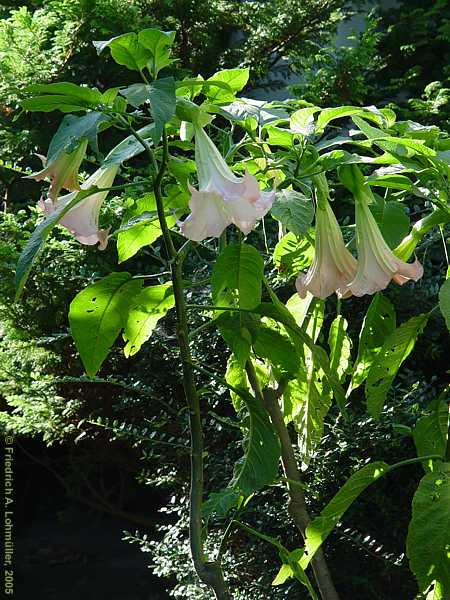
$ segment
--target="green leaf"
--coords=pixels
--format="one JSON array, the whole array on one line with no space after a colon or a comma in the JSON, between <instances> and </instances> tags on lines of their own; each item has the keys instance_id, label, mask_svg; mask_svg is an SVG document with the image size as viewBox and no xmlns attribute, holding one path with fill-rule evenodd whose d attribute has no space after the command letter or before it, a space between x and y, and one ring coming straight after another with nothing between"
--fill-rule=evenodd
<instances>
[{"instance_id":1,"label":"green leaf","mask_svg":"<svg viewBox=\"0 0 450 600\"><path fill-rule=\"evenodd\" d=\"M217 492L212 492L209 496L207 501L203 503L202 508L203 517L207 520L214 514L219 518L224 518L230 510L236 506L240 498L240 494L238 490L229 487Z\"/></svg>"},{"instance_id":2,"label":"green leaf","mask_svg":"<svg viewBox=\"0 0 450 600\"><path fill-rule=\"evenodd\" d=\"M275 247L273 255L273 260L281 275L288 277L297 276L299 272L307 268L312 263L314 256L314 248L306 238L300 239L292 232L289 232L282 237Z\"/></svg>"},{"instance_id":3,"label":"green leaf","mask_svg":"<svg viewBox=\"0 0 450 600\"><path fill-rule=\"evenodd\" d=\"M41 99L45 103L44 97L50 101L55 96L60 97L62 96L67 97L67 101L81 107L79 109L94 108L103 103L103 96L99 89L82 86L72 83L64 82L59 83L43 84L33 84L27 87L24 91L34 95L38 95L42 94ZM26 104L22 104L25 109L30 110L26 105L29 101L37 98L33 98L22 101Z\"/></svg>"},{"instance_id":4,"label":"green leaf","mask_svg":"<svg viewBox=\"0 0 450 600\"><path fill-rule=\"evenodd\" d=\"M170 58L171 48L175 38L175 31L164 32L157 29L149 28L139 32L138 37L139 44L151 52L152 59L148 67L148 68L154 79L157 78L159 71L173 63L175 61Z\"/></svg>"},{"instance_id":5,"label":"green leaf","mask_svg":"<svg viewBox=\"0 0 450 600\"><path fill-rule=\"evenodd\" d=\"M151 112L155 123L155 127L153 131L153 141L156 146L161 137L164 125L174 116L176 105L175 82L172 76L167 78L159 79L153 82L149 87L149 97Z\"/></svg>"},{"instance_id":6,"label":"green leaf","mask_svg":"<svg viewBox=\"0 0 450 600\"><path fill-rule=\"evenodd\" d=\"M383 236L386 242L391 249L395 248L409 232L410 224L410 220L404 205L397 201L386 201L379 196L375 196L376 202L369 206L371 210Z\"/></svg>"},{"instance_id":7,"label":"green leaf","mask_svg":"<svg viewBox=\"0 0 450 600\"><path fill-rule=\"evenodd\" d=\"M87 197L95 193L98 188L94 185L92 188L78 192L71 201L66 204L62 204L58 207L42 221L38 225L29 239L19 258L16 269L15 281L16 293L16 300L19 298L33 266L42 250L46 240L52 230L70 209Z\"/></svg>"},{"instance_id":8,"label":"green leaf","mask_svg":"<svg viewBox=\"0 0 450 600\"><path fill-rule=\"evenodd\" d=\"M227 363L227 368L225 376L226 381L229 385L245 394L249 394L249 386L244 366L248 356L248 355L243 363L235 354L231 354ZM240 412L244 406L242 397L237 393L230 390L230 395L236 412Z\"/></svg>"},{"instance_id":9,"label":"green leaf","mask_svg":"<svg viewBox=\"0 0 450 600\"><path fill-rule=\"evenodd\" d=\"M422 479L414 496L412 506L412 519L409 526L407 540L407 555L409 559L411 569L417 579L420 591L425 591L433 581L438 581L442 589L443 598L450 598L450 464L442 464L442 470L426 474Z\"/></svg>"},{"instance_id":10,"label":"green leaf","mask_svg":"<svg viewBox=\"0 0 450 600\"><path fill-rule=\"evenodd\" d=\"M238 291L238 307L245 309L254 309L261 302L261 291L264 266L264 262L258 251L254 247L244 244L234 244L226 247L224 251L220 254L214 266L211 279L213 303L220 306L225 290L234 291Z\"/></svg>"},{"instance_id":11,"label":"green leaf","mask_svg":"<svg viewBox=\"0 0 450 600\"><path fill-rule=\"evenodd\" d=\"M320 110L320 108L315 106L300 109L296 111L291 115L290 120L290 129L297 133L307 136L314 132L314 114Z\"/></svg>"},{"instance_id":12,"label":"green leaf","mask_svg":"<svg viewBox=\"0 0 450 600\"><path fill-rule=\"evenodd\" d=\"M235 94L243 89L247 83L249 78L249 68L244 68L242 69L226 69L216 73L207 80L207 82L222 82L228 85L232 91L231 93L221 88L214 86L204 86L204 93L210 102L219 103L233 102L235 98Z\"/></svg>"},{"instance_id":13,"label":"green leaf","mask_svg":"<svg viewBox=\"0 0 450 600\"><path fill-rule=\"evenodd\" d=\"M328 358L323 349L315 345L313 339L301 328L296 323L294 318L287 308L280 302L269 286L268 288L273 304L263 303L257 308L259 314L274 319L285 326L286 330L297 349L305 346L310 350L316 365L324 372L328 384L333 391L335 397L340 410L345 416L345 396L342 387L334 374L330 368Z\"/></svg>"},{"instance_id":14,"label":"green leaf","mask_svg":"<svg viewBox=\"0 0 450 600\"><path fill-rule=\"evenodd\" d=\"M281 128L272 125L268 125L264 128L268 135L267 143L271 145L284 147L287 148L291 148L293 144L293 134L285 129Z\"/></svg>"},{"instance_id":15,"label":"green leaf","mask_svg":"<svg viewBox=\"0 0 450 600\"><path fill-rule=\"evenodd\" d=\"M430 414L418 419L413 431L413 437L418 456L439 455L444 459L446 451L448 439L449 417L449 409L446 402L440 400ZM426 471L434 471L436 467L432 459L423 465Z\"/></svg>"},{"instance_id":16,"label":"green leaf","mask_svg":"<svg viewBox=\"0 0 450 600\"><path fill-rule=\"evenodd\" d=\"M350 390L354 389L361 385L366 378L369 370L387 337L395 330L396 324L395 312L394 308L388 299L383 296L382 293L377 293L374 297L368 309L362 325L359 340L358 354L354 366Z\"/></svg>"},{"instance_id":17,"label":"green leaf","mask_svg":"<svg viewBox=\"0 0 450 600\"><path fill-rule=\"evenodd\" d=\"M382 126L386 121L384 116L379 110L370 110L365 108L350 106L342 106L340 107L323 109L318 117L316 125L316 133L320 133L324 131L325 127L333 120L356 115L362 116Z\"/></svg>"},{"instance_id":18,"label":"green leaf","mask_svg":"<svg viewBox=\"0 0 450 600\"><path fill-rule=\"evenodd\" d=\"M357 126L364 134L367 138L373 140L378 139L382 139L390 136L389 134L383 131L368 124L365 120L360 118L357 116L353 116L352 119Z\"/></svg>"},{"instance_id":19,"label":"green leaf","mask_svg":"<svg viewBox=\"0 0 450 600\"><path fill-rule=\"evenodd\" d=\"M335 169L340 166L346 164L355 164L364 162L364 158L358 155L350 153L344 150L337 149L321 155L317 163L315 163L306 169L305 174L311 173L317 171L326 171Z\"/></svg>"},{"instance_id":20,"label":"green leaf","mask_svg":"<svg viewBox=\"0 0 450 600\"><path fill-rule=\"evenodd\" d=\"M89 377L94 377L109 353L113 344L127 320L129 308L135 297L140 292L142 285L142 279L132 279L130 273L122 272L120 273L112 273L101 280L90 285L79 293L70 304L69 317L71 332L86 371Z\"/></svg>"},{"instance_id":21,"label":"green leaf","mask_svg":"<svg viewBox=\"0 0 450 600\"><path fill-rule=\"evenodd\" d=\"M111 55L117 64L127 67L130 70L141 71L147 64L152 57L151 51L139 43L137 33L128 33L114 37L109 40L103 41L93 41L93 44L96 48L99 55L106 47L110 47Z\"/></svg>"},{"instance_id":22,"label":"green leaf","mask_svg":"<svg viewBox=\"0 0 450 600\"><path fill-rule=\"evenodd\" d=\"M351 350L352 343L350 338L347 334L348 323L342 315L338 315L334 320L330 326L328 342L331 351L330 356L330 369L335 372L340 381L342 380L349 369L350 364Z\"/></svg>"},{"instance_id":23,"label":"green leaf","mask_svg":"<svg viewBox=\"0 0 450 600\"><path fill-rule=\"evenodd\" d=\"M288 230L293 232L296 236L301 237L308 231L314 216L314 206L312 200L301 193L293 190L286 190L284 189L277 193L271 211L272 216L283 224Z\"/></svg>"},{"instance_id":24,"label":"green leaf","mask_svg":"<svg viewBox=\"0 0 450 600\"><path fill-rule=\"evenodd\" d=\"M375 462L365 466L351 476L333 498L321 512L308 526L306 530L305 548L307 553L301 561L303 568L307 566L317 551L354 501L367 487L386 473L390 466L383 462Z\"/></svg>"},{"instance_id":25,"label":"green leaf","mask_svg":"<svg viewBox=\"0 0 450 600\"><path fill-rule=\"evenodd\" d=\"M450 279L447 279L441 287L439 293L439 305L441 312L444 317L448 329L450 332Z\"/></svg>"},{"instance_id":26,"label":"green leaf","mask_svg":"<svg viewBox=\"0 0 450 600\"><path fill-rule=\"evenodd\" d=\"M161 236L162 232L156 210L156 203L153 194L149 193L143 197L135 200L133 205L125 211L117 239L117 247L119 259L119 264L135 255L140 249L153 243ZM175 218L169 215L166 218L169 227L173 226L175 222Z\"/></svg>"},{"instance_id":27,"label":"green leaf","mask_svg":"<svg viewBox=\"0 0 450 600\"><path fill-rule=\"evenodd\" d=\"M159 320L166 315L169 310L175 306L175 300L171 283L167 283L162 285L149 286L142 290L137 297L135 297L129 311L123 335L126 344L124 351L126 357L132 356L138 352L143 344L149 339Z\"/></svg>"},{"instance_id":28,"label":"green leaf","mask_svg":"<svg viewBox=\"0 0 450 600\"><path fill-rule=\"evenodd\" d=\"M256 318L252 315L247 315L241 314L238 316L225 312L216 318L216 323L220 333L225 341L236 357L239 364L243 367L250 354L250 350L252 341L252 336L251 332L254 326L252 322Z\"/></svg>"},{"instance_id":29,"label":"green leaf","mask_svg":"<svg viewBox=\"0 0 450 600\"><path fill-rule=\"evenodd\" d=\"M292 420L298 434L298 447L303 470L307 469L316 448L322 441L324 420L331 405L330 394L323 392L323 388L317 378L315 371L321 367L314 362L306 380L299 378L288 383L283 396L285 407L289 407L289 413L284 416Z\"/></svg>"},{"instance_id":30,"label":"green leaf","mask_svg":"<svg viewBox=\"0 0 450 600\"><path fill-rule=\"evenodd\" d=\"M257 400L252 395L246 395L244 402L246 406L248 416L245 424L246 434L244 441L245 453L243 459L236 464L233 478L229 486L239 490L244 496L248 497L256 491L269 484L277 477L280 454L279 440L268 417L267 413Z\"/></svg>"},{"instance_id":31,"label":"green leaf","mask_svg":"<svg viewBox=\"0 0 450 600\"><path fill-rule=\"evenodd\" d=\"M375 360L369 369L365 388L365 392L369 413L375 418L379 418L388 392L400 366L412 351L418 337L423 330L428 320L428 314L422 314L412 318L393 331L385 341Z\"/></svg>"},{"instance_id":32,"label":"green leaf","mask_svg":"<svg viewBox=\"0 0 450 600\"><path fill-rule=\"evenodd\" d=\"M257 333L257 337L253 344L254 350L257 356L267 359L272 365L278 369L293 376L299 371L299 357L294 346L290 341L288 337L284 336L274 329L262 324L258 329Z\"/></svg>"},{"instance_id":33,"label":"green leaf","mask_svg":"<svg viewBox=\"0 0 450 600\"><path fill-rule=\"evenodd\" d=\"M58 157L63 152L70 152L78 146L81 140L85 138L89 140L95 149L97 146L97 135L100 125L108 121L108 117L99 112L92 111L81 117L73 115L66 115L61 122L57 130L50 143L48 151L48 162L52 161Z\"/></svg>"}]
</instances>

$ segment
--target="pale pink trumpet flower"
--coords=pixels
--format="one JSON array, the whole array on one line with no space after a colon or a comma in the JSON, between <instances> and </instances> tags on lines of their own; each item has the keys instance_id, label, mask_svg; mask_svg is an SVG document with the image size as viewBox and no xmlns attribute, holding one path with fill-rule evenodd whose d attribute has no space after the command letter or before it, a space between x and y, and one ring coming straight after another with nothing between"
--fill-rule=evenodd
<instances>
[{"instance_id":1,"label":"pale pink trumpet flower","mask_svg":"<svg viewBox=\"0 0 450 600\"><path fill-rule=\"evenodd\" d=\"M411 280L417 281L423 276L423 267L417 259L412 263L404 262L391 251L384 239L364 197L355 197L356 207L356 240L358 256L358 269L354 280L348 285L355 296L362 296L366 294L373 294L386 288L392 280L396 283L402 285Z\"/></svg>"},{"instance_id":2,"label":"pale pink trumpet flower","mask_svg":"<svg viewBox=\"0 0 450 600\"><path fill-rule=\"evenodd\" d=\"M301 298L305 298L308 292L317 297L323 299L334 293L343 298L350 296L349 282L354 278L357 268L357 262L345 245L341 230L328 200L329 194L325 175L314 177L316 188L316 196L317 200L315 234L315 252L313 262L306 273L300 274L296 281L296 288Z\"/></svg>"},{"instance_id":3,"label":"pale pink trumpet flower","mask_svg":"<svg viewBox=\"0 0 450 600\"><path fill-rule=\"evenodd\" d=\"M235 224L246 236L255 226L257 221L265 215L271 208L275 195L275 191L261 191L256 178L247 172L241 177L237 177L230 169L215 145L202 128L198 124L195 128L195 159L198 177L199 189L188 186L191 193L189 204L191 214L180 224L181 230L186 237L194 241L201 241L209 237L219 237L228 225Z\"/></svg>"},{"instance_id":4,"label":"pale pink trumpet flower","mask_svg":"<svg viewBox=\"0 0 450 600\"><path fill-rule=\"evenodd\" d=\"M64 215L59 224L67 228L76 238L81 244L92 245L99 243L99 250L105 249L107 245L109 229L103 230L98 227L100 210L109 190L105 191L93 192L92 194L84 198ZM90 176L81 186L81 190L87 190L93 186L100 188L109 188L113 183L119 167L117 164L109 167L101 167ZM75 191L60 197L55 202L50 198L39 202L40 207L49 215L64 204L70 203L79 191Z\"/></svg>"},{"instance_id":5,"label":"pale pink trumpet flower","mask_svg":"<svg viewBox=\"0 0 450 600\"><path fill-rule=\"evenodd\" d=\"M49 177L51 182L49 190L49 198L53 200L57 199L62 188L70 191L79 190L80 186L78 180L78 172L86 152L88 141L83 139L75 149L70 152L62 151L54 160L38 155L43 163L44 168L40 171L25 177L39 181Z\"/></svg>"}]
</instances>

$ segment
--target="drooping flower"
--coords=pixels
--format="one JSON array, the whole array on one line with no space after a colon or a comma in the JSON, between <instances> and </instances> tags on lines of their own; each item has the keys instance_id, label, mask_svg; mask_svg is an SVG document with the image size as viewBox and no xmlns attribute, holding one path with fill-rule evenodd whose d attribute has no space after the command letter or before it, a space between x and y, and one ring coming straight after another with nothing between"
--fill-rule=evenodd
<instances>
[{"instance_id":1,"label":"drooping flower","mask_svg":"<svg viewBox=\"0 0 450 600\"><path fill-rule=\"evenodd\" d=\"M385 241L373 216L364 198L356 199L356 238L358 257L358 270L354 279L350 284L351 292L356 296L375 293L386 288L392 280L398 284L402 285L410 280L418 281L423 276L423 267L417 259L412 263L408 263L395 256Z\"/></svg>"},{"instance_id":2,"label":"drooping flower","mask_svg":"<svg viewBox=\"0 0 450 600\"><path fill-rule=\"evenodd\" d=\"M67 228L76 238L81 243L87 245L93 245L99 242L99 250L106 249L109 230L102 230L98 228L99 214L101 206L109 191L102 191L96 192L84 198L64 215L59 224ZM119 165L115 165L108 167L101 167L90 176L81 186L81 190L86 190L93 186L100 188L107 188L111 186L118 170ZM49 215L62 205L70 203L74 199L78 192L74 191L57 199L55 203L51 198L39 202L40 207Z\"/></svg>"},{"instance_id":3,"label":"drooping flower","mask_svg":"<svg viewBox=\"0 0 450 600\"><path fill-rule=\"evenodd\" d=\"M343 166L339 173L342 182L352 193L355 199L356 229L356 241L358 257L358 269L355 277L349 286L354 296L360 296L377 292L386 288L392 280L401 285L412 279L416 281L423 276L423 267L417 259L412 263L408 263L395 256L385 241L368 205L374 202L372 191L368 183L360 170L355 164Z\"/></svg>"},{"instance_id":4,"label":"drooping flower","mask_svg":"<svg viewBox=\"0 0 450 600\"><path fill-rule=\"evenodd\" d=\"M80 189L78 178L78 171L86 152L87 144L87 140L83 140L73 151L69 152L62 151L55 160L47 160L45 156L38 155L42 161L44 168L40 171L25 177L34 179L38 181L48 178L52 181L49 190L49 196L52 200L56 200L61 190L64 189L72 191Z\"/></svg>"},{"instance_id":5,"label":"drooping flower","mask_svg":"<svg viewBox=\"0 0 450 600\"><path fill-rule=\"evenodd\" d=\"M197 125L195 129L195 158L198 176L199 190L190 186L191 197L189 203L191 213L181 224L181 229L184 235L194 241L201 241L208 237L219 237L228 225L235 224L246 236L255 226L257 221L265 215L271 207L275 196L275 191L268 191L262 192L255 177L246 172L242 178L233 174L215 145L202 128Z\"/></svg>"},{"instance_id":6,"label":"drooping flower","mask_svg":"<svg viewBox=\"0 0 450 600\"><path fill-rule=\"evenodd\" d=\"M301 298L305 298L308 290L314 296L324 299L335 292L340 297L345 298L351 295L349 288L349 282L354 278L357 268L357 262L350 252L346 248L339 225L328 201L329 193L325 176L322 174L313 178L316 185L316 195L317 201L315 235L315 253L313 262L306 274L300 274L296 281L296 288Z\"/></svg>"}]
</instances>

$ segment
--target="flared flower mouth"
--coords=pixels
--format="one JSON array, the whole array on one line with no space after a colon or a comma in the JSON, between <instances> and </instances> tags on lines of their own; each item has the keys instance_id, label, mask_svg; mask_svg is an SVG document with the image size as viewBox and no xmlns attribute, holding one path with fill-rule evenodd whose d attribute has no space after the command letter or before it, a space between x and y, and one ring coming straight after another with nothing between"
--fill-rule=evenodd
<instances>
[{"instance_id":1,"label":"flared flower mouth","mask_svg":"<svg viewBox=\"0 0 450 600\"><path fill-rule=\"evenodd\" d=\"M106 249L109 230L103 230L98 228L100 209L109 191L102 191L100 192L95 192L83 199L64 215L59 224L67 228L76 238L81 244L88 245L94 245L98 243L100 250ZM96 171L82 184L81 189L86 190L93 186L100 188L107 188L111 186L117 173L119 166L115 165L108 167L101 167ZM50 214L59 207L72 201L77 193L76 191L59 198L55 202L50 198L44 201L41 200L39 204L46 213Z\"/></svg>"},{"instance_id":2,"label":"flared flower mouth","mask_svg":"<svg viewBox=\"0 0 450 600\"><path fill-rule=\"evenodd\" d=\"M185 236L195 241L201 241L209 237L219 237L228 225L235 224L246 236L256 225L257 221L263 217L271 208L275 195L275 191L261 191L256 178L247 172L241 177L236 176L228 166L215 145L201 127L195 125L195 158L197 169L199 185L198 191L190 185L191 197L189 203L191 213L180 225L182 231Z\"/></svg>"},{"instance_id":3,"label":"flared flower mouth","mask_svg":"<svg viewBox=\"0 0 450 600\"><path fill-rule=\"evenodd\" d=\"M386 243L370 210L364 199L356 199L356 239L358 255L358 270L354 279L350 284L351 292L356 296L362 296L366 294L373 294L386 288L392 280L397 284L402 285L410 280L417 281L423 276L423 267L417 259L412 263L408 263L395 256Z\"/></svg>"},{"instance_id":4,"label":"flared flower mouth","mask_svg":"<svg viewBox=\"0 0 450 600\"><path fill-rule=\"evenodd\" d=\"M38 155L42 161L44 168L40 171L25 177L39 181L49 177L51 182L48 195L51 200L56 200L61 190L63 189L72 191L80 189L78 178L78 172L86 152L88 140L84 140L71 152L62 152L54 160Z\"/></svg>"}]
</instances>

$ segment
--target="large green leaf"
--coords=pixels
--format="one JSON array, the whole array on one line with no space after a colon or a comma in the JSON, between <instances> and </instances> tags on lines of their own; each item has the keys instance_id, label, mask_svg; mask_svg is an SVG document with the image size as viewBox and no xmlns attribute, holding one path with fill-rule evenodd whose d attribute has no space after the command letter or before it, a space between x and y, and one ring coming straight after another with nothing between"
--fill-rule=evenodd
<instances>
[{"instance_id":1,"label":"large green leaf","mask_svg":"<svg viewBox=\"0 0 450 600\"><path fill-rule=\"evenodd\" d=\"M383 296L382 293L377 293L374 297L368 309L362 325L359 339L358 354L354 366L351 384L349 392L361 385L366 378L369 370L387 337L395 330L396 324L395 312L394 308L388 299Z\"/></svg>"},{"instance_id":2,"label":"large green leaf","mask_svg":"<svg viewBox=\"0 0 450 600\"><path fill-rule=\"evenodd\" d=\"M432 413L420 418L415 425L413 432L413 437L418 456L440 455L444 460L448 441L449 417L449 408L445 401L438 399L431 408ZM436 464L432 459L423 464L426 471L434 471L436 468Z\"/></svg>"},{"instance_id":3,"label":"large green leaf","mask_svg":"<svg viewBox=\"0 0 450 600\"><path fill-rule=\"evenodd\" d=\"M239 364L243 367L249 357L252 340L252 333L257 325L257 321L253 315L241 313L237 316L225 312L216 318L216 323L219 331L228 346L234 354Z\"/></svg>"},{"instance_id":4,"label":"large green leaf","mask_svg":"<svg viewBox=\"0 0 450 600\"><path fill-rule=\"evenodd\" d=\"M171 52L171 48L175 38L175 31L164 32L157 29L149 28L139 32L138 37L139 44L150 51L152 57L150 62L147 66L154 79L157 78L159 71L173 63L175 60L170 58Z\"/></svg>"},{"instance_id":5,"label":"large green leaf","mask_svg":"<svg viewBox=\"0 0 450 600\"><path fill-rule=\"evenodd\" d=\"M220 254L214 266L211 281L213 302L217 305L220 305L225 291L238 291L238 307L245 309L254 309L261 302L261 291L264 266L264 262L258 251L254 247L244 244L234 244L226 247L224 251Z\"/></svg>"},{"instance_id":6,"label":"large green leaf","mask_svg":"<svg viewBox=\"0 0 450 600\"><path fill-rule=\"evenodd\" d=\"M73 115L66 115L63 119L58 128L50 143L47 155L48 163L54 160L63 152L70 152L75 149L83 138L87 138L96 149L97 145L97 135L100 125L108 121L108 117L99 112L92 111L81 117Z\"/></svg>"},{"instance_id":7,"label":"large green leaf","mask_svg":"<svg viewBox=\"0 0 450 600\"><path fill-rule=\"evenodd\" d=\"M448 329L450 332L450 278L448 278L441 287L439 293L439 305L441 312L444 317Z\"/></svg>"},{"instance_id":8,"label":"large green leaf","mask_svg":"<svg viewBox=\"0 0 450 600\"><path fill-rule=\"evenodd\" d=\"M244 442L245 452L244 458L236 464L234 475L229 487L234 487L247 497L264 486L272 483L277 476L280 453L279 439L274 430L266 412L259 402L252 395L246 395L244 400L247 412L247 416L244 422L245 432Z\"/></svg>"},{"instance_id":9,"label":"large green leaf","mask_svg":"<svg viewBox=\"0 0 450 600\"><path fill-rule=\"evenodd\" d=\"M156 210L156 203L153 194L149 193L141 198L134 200L133 205L126 210L123 216L122 223L117 236L117 249L120 263L134 256L140 249L153 243L161 236L162 232ZM169 227L175 224L175 218L169 214L166 219Z\"/></svg>"},{"instance_id":10,"label":"large green leaf","mask_svg":"<svg viewBox=\"0 0 450 600\"><path fill-rule=\"evenodd\" d=\"M300 133L307 136L314 132L314 114L321 110L320 108L315 106L311 106L309 107L303 108L296 111L291 115L290 120L290 129L296 133Z\"/></svg>"},{"instance_id":11,"label":"large green leaf","mask_svg":"<svg viewBox=\"0 0 450 600\"><path fill-rule=\"evenodd\" d=\"M422 479L414 496L412 506L412 519L409 526L407 541L407 553L410 563L410 567L417 579L420 591L425 591L433 581L438 581L442 589L443 598L450 598L450 464L446 463L441 466L441 470L426 474Z\"/></svg>"},{"instance_id":12,"label":"large green leaf","mask_svg":"<svg viewBox=\"0 0 450 600\"><path fill-rule=\"evenodd\" d=\"M386 242L391 249L395 248L409 232L410 224L410 220L404 205L397 201L386 201L379 196L375 196L375 202L370 208Z\"/></svg>"},{"instance_id":13,"label":"large green leaf","mask_svg":"<svg viewBox=\"0 0 450 600\"><path fill-rule=\"evenodd\" d=\"M283 224L286 228L297 236L302 237L309 229L314 216L314 206L312 200L301 193L293 190L282 190L277 193L271 211L272 216Z\"/></svg>"},{"instance_id":14,"label":"large green leaf","mask_svg":"<svg viewBox=\"0 0 450 600\"><path fill-rule=\"evenodd\" d=\"M222 82L228 85L232 91L230 92L220 87L208 85L204 86L204 93L208 98L208 100L214 103L220 103L233 102L236 93L244 88L248 81L249 75L249 68L243 68L241 69L227 69L219 71L210 77L207 81L207 83L218 82Z\"/></svg>"},{"instance_id":15,"label":"large green leaf","mask_svg":"<svg viewBox=\"0 0 450 600\"><path fill-rule=\"evenodd\" d=\"M88 376L93 378L100 368L121 330L125 326L128 316L129 308L135 297L140 292L142 285L142 279L132 279L130 273L123 272L119 273L112 273L101 280L90 285L79 293L71 303L69 313L69 320L71 332Z\"/></svg>"},{"instance_id":16,"label":"large green leaf","mask_svg":"<svg viewBox=\"0 0 450 600\"><path fill-rule=\"evenodd\" d=\"M153 82L149 87L149 97L151 112L155 123L155 127L153 131L153 141L155 145L159 142L164 125L172 118L175 113L176 103L175 82L172 76L167 78L159 79Z\"/></svg>"},{"instance_id":17,"label":"large green leaf","mask_svg":"<svg viewBox=\"0 0 450 600\"><path fill-rule=\"evenodd\" d=\"M134 298L129 310L128 317L125 326L123 336L126 343L124 351L126 357L132 356L138 352L143 344L149 339L158 322L175 304L175 300L171 283L165 283L167 284L150 286L144 289Z\"/></svg>"},{"instance_id":18,"label":"large green leaf","mask_svg":"<svg viewBox=\"0 0 450 600\"><path fill-rule=\"evenodd\" d=\"M301 562L304 569L347 510L359 495L371 484L381 477L389 470L390 466L383 462L375 462L365 466L351 476L333 498L321 512L307 527L306 532L305 546L307 553Z\"/></svg>"},{"instance_id":19,"label":"large green leaf","mask_svg":"<svg viewBox=\"0 0 450 600\"><path fill-rule=\"evenodd\" d=\"M358 115L375 122L379 125L383 125L386 121L385 117L378 109L372 110L365 108L350 106L340 106L342 107L331 108L327 108L321 111L318 117L316 125L316 132L321 133L330 122L335 119Z\"/></svg>"},{"instance_id":20,"label":"large green leaf","mask_svg":"<svg viewBox=\"0 0 450 600\"><path fill-rule=\"evenodd\" d=\"M368 409L371 415L375 418L379 417L389 390L400 366L409 355L413 349L418 337L423 330L428 320L428 314L422 314L412 318L393 331L385 341L368 372L365 388Z\"/></svg>"},{"instance_id":21,"label":"large green leaf","mask_svg":"<svg viewBox=\"0 0 450 600\"><path fill-rule=\"evenodd\" d=\"M33 95L33 97L23 100L21 104L24 109L30 111L34 111L47 112L55 110L59 110L63 112L72 112L95 108L104 102L102 93L95 88L84 87L73 83L63 82L58 83L44 84L34 84L27 87L24 91Z\"/></svg>"},{"instance_id":22,"label":"large green leaf","mask_svg":"<svg viewBox=\"0 0 450 600\"><path fill-rule=\"evenodd\" d=\"M285 276L290 278L306 268L311 264L314 257L314 248L306 238L298 238L293 232L289 232L282 237L275 247L273 255L273 260L281 275Z\"/></svg>"},{"instance_id":23,"label":"large green leaf","mask_svg":"<svg viewBox=\"0 0 450 600\"><path fill-rule=\"evenodd\" d=\"M313 366L308 375L306 380L299 378L289 382L283 395L285 411L285 418L292 419L298 435L298 441L299 453L303 469L307 469L316 448L320 444L323 434L324 420L331 405L330 393L324 393L323 387L315 371L321 368L313 362Z\"/></svg>"},{"instance_id":24,"label":"large green leaf","mask_svg":"<svg viewBox=\"0 0 450 600\"><path fill-rule=\"evenodd\" d=\"M275 367L283 372L293 376L299 371L299 357L295 348L288 337L284 336L276 330L265 325L261 325L258 329L256 339L253 343L253 347L256 355L269 361Z\"/></svg>"},{"instance_id":25,"label":"large green leaf","mask_svg":"<svg viewBox=\"0 0 450 600\"><path fill-rule=\"evenodd\" d=\"M110 47L111 55L117 64L124 66L131 70L141 71L145 67L152 57L151 51L139 43L137 33L127 33L122 35L114 37L105 41L94 41L93 44L96 48L99 55L106 47Z\"/></svg>"},{"instance_id":26,"label":"large green leaf","mask_svg":"<svg viewBox=\"0 0 450 600\"><path fill-rule=\"evenodd\" d=\"M340 381L342 380L349 369L351 353L351 338L346 334L348 325L346 320L342 315L338 315L334 320L330 326L328 343L331 351L330 356L330 369L335 372Z\"/></svg>"}]
</instances>

